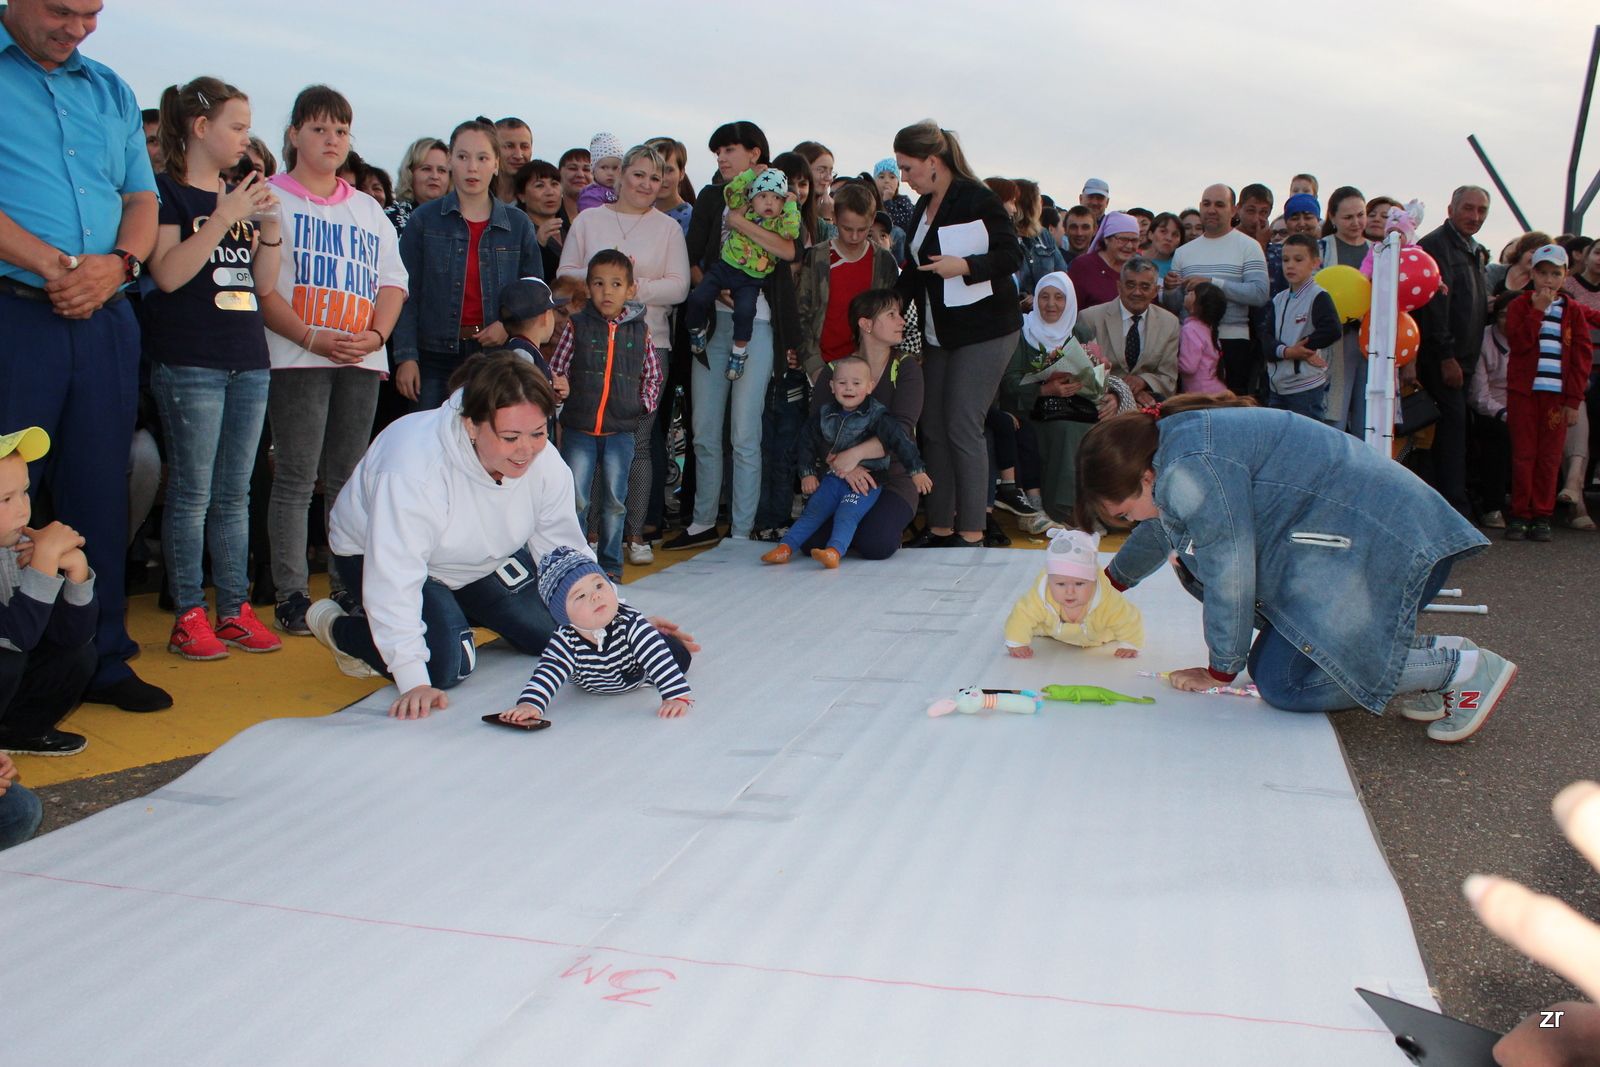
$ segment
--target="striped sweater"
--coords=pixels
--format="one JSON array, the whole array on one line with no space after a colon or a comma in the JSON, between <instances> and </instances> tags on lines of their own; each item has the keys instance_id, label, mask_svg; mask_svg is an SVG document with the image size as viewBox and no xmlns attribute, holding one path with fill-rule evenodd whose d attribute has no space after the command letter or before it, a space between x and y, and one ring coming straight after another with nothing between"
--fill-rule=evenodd
<instances>
[{"instance_id":1,"label":"striped sweater","mask_svg":"<svg viewBox=\"0 0 1600 1067\"><path fill-rule=\"evenodd\" d=\"M1227 309L1217 331L1219 339L1244 339L1249 337L1250 309L1266 304L1271 294L1265 256L1260 243L1237 229L1215 238L1200 237L1182 246L1174 253L1171 270L1185 280L1196 277L1209 279L1221 289L1228 302ZM1166 299L1175 305L1168 308L1177 314L1181 309L1183 293L1182 287L1167 291Z\"/></svg>"},{"instance_id":2,"label":"striped sweater","mask_svg":"<svg viewBox=\"0 0 1600 1067\"><path fill-rule=\"evenodd\" d=\"M662 634L635 609L620 604L617 615L601 634L598 645L592 644L571 625L558 627L541 656L540 662L519 697L518 703L536 708L541 715L560 688L569 680L593 693L619 693L633 690L648 680L659 692L663 700L691 698L691 690Z\"/></svg>"}]
</instances>

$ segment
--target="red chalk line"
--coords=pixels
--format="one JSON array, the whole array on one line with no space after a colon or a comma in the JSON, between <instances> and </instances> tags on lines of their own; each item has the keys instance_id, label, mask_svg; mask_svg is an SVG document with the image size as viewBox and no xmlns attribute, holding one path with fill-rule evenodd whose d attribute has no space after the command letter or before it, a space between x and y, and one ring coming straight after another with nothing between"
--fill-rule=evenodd
<instances>
[{"instance_id":1,"label":"red chalk line","mask_svg":"<svg viewBox=\"0 0 1600 1067\"><path fill-rule=\"evenodd\" d=\"M734 961L711 960L604 945L570 943L522 935L416 923L309 909L295 906L64 877L35 872L0 868L0 873L58 883L245 907L386 927L506 941L558 948L603 951L630 957L716 968L943 992L962 993L1183 1017L1301 1028L1338 1033L1388 1035L1385 1029L1341 1026L1305 1021L1077 998L1057 994L1018 992L977 986L962 986L764 965Z\"/></svg>"}]
</instances>

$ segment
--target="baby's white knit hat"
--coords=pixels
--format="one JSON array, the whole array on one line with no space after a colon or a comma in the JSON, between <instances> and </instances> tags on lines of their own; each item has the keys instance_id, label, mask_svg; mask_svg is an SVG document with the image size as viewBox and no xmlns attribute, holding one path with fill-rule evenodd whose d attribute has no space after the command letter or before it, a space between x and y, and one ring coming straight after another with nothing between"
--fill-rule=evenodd
<instances>
[{"instance_id":1,"label":"baby's white knit hat","mask_svg":"<svg viewBox=\"0 0 1600 1067\"><path fill-rule=\"evenodd\" d=\"M597 163L604 158L615 158L619 159L623 156L624 150L622 143L615 135L607 132L602 132L597 134L591 139L590 148L591 163Z\"/></svg>"},{"instance_id":2,"label":"baby's white knit hat","mask_svg":"<svg viewBox=\"0 0 1600 1067\"><path fill-rule=\"evenodd\" d=\"M1047 574L1095 581L1099 572L1098 552L1099 535L1076 530L1068 530L1057 527L1049 530L1050 543L1047 548Z\"/></svg>"}]
</instances>

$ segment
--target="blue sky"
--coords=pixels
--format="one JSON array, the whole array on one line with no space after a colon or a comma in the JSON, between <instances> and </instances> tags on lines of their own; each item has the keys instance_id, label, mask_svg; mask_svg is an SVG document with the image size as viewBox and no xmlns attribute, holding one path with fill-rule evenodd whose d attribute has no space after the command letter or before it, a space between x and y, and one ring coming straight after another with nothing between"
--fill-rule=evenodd
<instances>
[{"instance_id":1,"label":"blue sky","mask_svg":"<svg viewBox=\"0 0 1600 1067\"><path fill-rule=\"evenodd\" d=\"M840 170L858 171L887 155L896 129L930 115L960 134L978 173L1035 177L1054 196L1072 201L1088 176L1109 181L1114 205L1174 209L1193 204L1209 181L1267 182L1283 200L1292 173L1316 173L1325 193L1340 183L1428 203L1427 229L1438 222L1454 185L1488 181L1465 139L1476 132L1535 227L1556 228L1585 61L1600 7L1580 3L1431 0L1289 5L1248 0L1219 6L1152 0L1138 5L934 0L888 9L836 0L799 5L710 2L672 5L625 0L556 6L541 0L472 0L454 5L398 0L280 0L270 5L198 5L189 0L110 0L84 52L116 68L151 106L165 85L201 74L217 74L251 94L257 132L276 147L295 92L323 80L353 99L357 150L392 173L406 144L477 114L523 116L534 130L535 154L551 160L603 128L632 144L654 134L676 135L690 146L690 175L700 184L713 170L705 139L720 121L749 117L762 125L777 152L809 137L832 147ZM1519 230L1497 195L1483 237L1496 248ZM1600 119L1580 170L1580 192L1600 165ZM1588 214L1588 231L1600 231L1599 204Z\"/></svg>"}]
</instances>

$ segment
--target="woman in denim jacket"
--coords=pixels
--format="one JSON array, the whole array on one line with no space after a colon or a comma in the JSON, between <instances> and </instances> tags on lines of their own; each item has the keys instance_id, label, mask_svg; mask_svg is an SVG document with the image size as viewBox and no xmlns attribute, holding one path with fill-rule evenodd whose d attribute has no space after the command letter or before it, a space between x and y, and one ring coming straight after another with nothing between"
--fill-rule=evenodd
<instances>
[{"instance_id":1,"label":"woman in denim jacket","mask_svg":"<svg viewBox=\"0 0 1600 1067\"><path fill-rule=\"evenodd\" d=\"M1247 667L1265 701L1285 710L1320 712L1360 706L1379 714L1394 695L1404 717L1431 722L1429 737L1446 743L1465 740L1484 724L1517 672L1514 664L1465 640L1416 634L1417 612L1435 597L1456 560L1480 551L1488 542L1435 492L1400 465L1321 423L1232 398L1188 394L1163 403L1158 412L1130 412L1096 424L1077 455L1080 519L1100 516L1139 523L1106 571L1120 590L1146 577L1171 555L1187 588L1202 600L1209 666L1172 672L1173 687L1194 692L1229 682Z\"/></svg>"},{"instance_id":2,"label":"woman in denim jacket","mask_svg":"<svg viewBox=\"0 0 1600 1067\"><path fill-rule=\"evenodd\" d=\"M453 190L417 208L411 215L398 247L411 279L411 292L394 330L395 389L423 409L437 408L448 396L447 383L452 373L469 355L504 344L508 335L497 319L501 289L521 277L543 278L542 256L534 226L523 212L500 202L492 193L501 153L492 123L480 119L459 124L449 139Z\"/></svg>"}]
</instances>

